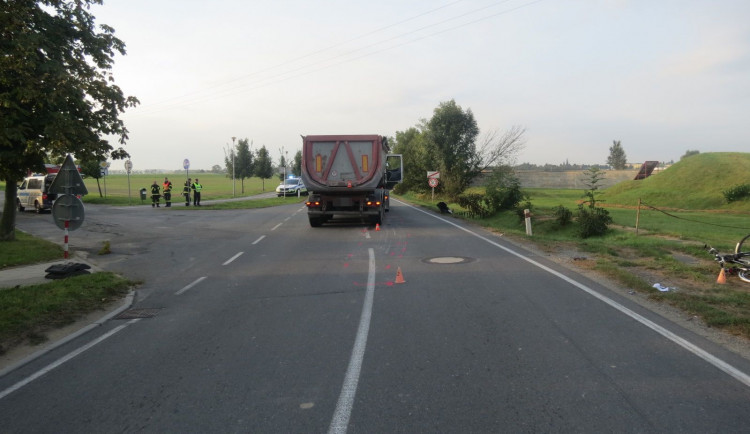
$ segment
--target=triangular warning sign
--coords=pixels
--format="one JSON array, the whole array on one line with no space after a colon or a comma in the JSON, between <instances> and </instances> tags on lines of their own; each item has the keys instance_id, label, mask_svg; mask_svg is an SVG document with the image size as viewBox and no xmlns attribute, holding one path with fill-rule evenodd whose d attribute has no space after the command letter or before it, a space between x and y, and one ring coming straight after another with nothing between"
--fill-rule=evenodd
<instances>
[{"instance_id":1,"label":"triangular warning sign","mask_svg":"<svg viewBox=\"0 0 750 434\"><path fill-rule=\"evenodd\" d=\"M88 194L88 191L71 155L68 154L61 168L49 188L50 193L59 194L84 195Z\"/></svg>"}]
</instances>

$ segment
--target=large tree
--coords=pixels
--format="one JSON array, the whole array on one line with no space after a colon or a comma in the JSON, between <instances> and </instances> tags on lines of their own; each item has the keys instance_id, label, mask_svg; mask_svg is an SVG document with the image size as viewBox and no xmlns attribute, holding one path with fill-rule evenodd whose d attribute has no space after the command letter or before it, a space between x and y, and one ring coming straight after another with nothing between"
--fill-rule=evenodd
<instances>
[{"instance_id":1,"label":"large tree","mask_svg":"<svg viewBox=\"0 0 750 434\"><path fill-rule=\"evenodd\" d=\"M471 109L464 110L453 100L441 103L434 111L432 118L428 121L427 140L428 151L435 156L441 176L445 191L451 196L456 196L465 190L477 173L476 169L479 165L479 156L476 150L475 141L480 131Z\"/></svg>"},{"instance_id":2,"label":"large tree","mask_svg":"<svg viewBox=\"0 0 750 434\"><path fill-rule=\"evenodd\" d=\"M403 159L404 172L409 172L410 176L405 176L402 182L396 186L395 191L399 193L408 191L425 192L429 189L426 176L428 171L434 171L438 169L437 165L434 161L433 154L427 151L426 136L423 131L424 124L421 129L417 127L412 127L404 131L396 132L395 139L390 141L393 145L392 153L401 154Z\"/></svg>"},{"instance_id":3,"label":"large tree","mask_svg":"<svg viewBox=\"0 0 750 434\"><path fill-rule=\"evenodd\" d=\"M0 0L2 7L0 14L0 178L6 182L5 201L0 227L0 241L15 239L15 206L18 182L29 170L42 171L45 158L58 159L69 152L82 160L109 155L113 159L121 159L129 156L122 147L115 149L103 136L119 136L119 144L124 146L128 133L120 116L126 109L139 103L135 97L126 97L114 83L111 71L116 53L125 54L125 44L114 36L114 29L105 25L96 26L90 5L101 4L102 0Z\"/></svg>"},{"instance_id":4,"label":"large tree","mask_svg":"<svg viewBox=\"0 0 750 434\"><path fill-rule=\"evenodd\" d=\"M434 111L433 116L429 121L423 122L426 139L425 146L428 156L428 164L435 166L432 170L439 170L441 174L441 186L449 196L454 197L463 192L471 183L478 176L486 169L502 165L508 165L514 161L517 154L524 146L524 128L515 125L503 133L493 129L480 136L478 126L471 109L464 110L453 100L440 104Z\"/></svg>"},{"instance_id":5,"label":"large tree","mask_svg":"<svg viewBox=\"0 0 750 434\"><path fill-rule=\"evenodd\" d=\"M617 170L621 170L625 168L627 164L627 158L624 150L619 140L613 140L613 145L609 149L610 153L607 159L607 163L613 168Z\"/></svg>"}]
</instances>

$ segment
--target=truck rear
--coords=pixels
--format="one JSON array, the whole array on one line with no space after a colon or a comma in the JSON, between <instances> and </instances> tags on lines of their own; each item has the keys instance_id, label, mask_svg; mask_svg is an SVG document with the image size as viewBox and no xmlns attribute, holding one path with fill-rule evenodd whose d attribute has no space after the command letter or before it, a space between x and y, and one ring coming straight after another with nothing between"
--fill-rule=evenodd
<instances>
[{"instance_id":1,"label":"truck rear","mask_svg":"<svg viewBox=\"0 0 750 434\"><path fill-rule=\"evenodd\" d=\"M307 203L308 216L311 226L317 227L337 216L360 218L374 224L381 224L389 207L388 200L389 190L402 180L402 160L401 155L388 154L389 148L386 138L378 135L311 135L303 137L302 179L308 190L309 196Z\"/></svg>"}]
</instances>

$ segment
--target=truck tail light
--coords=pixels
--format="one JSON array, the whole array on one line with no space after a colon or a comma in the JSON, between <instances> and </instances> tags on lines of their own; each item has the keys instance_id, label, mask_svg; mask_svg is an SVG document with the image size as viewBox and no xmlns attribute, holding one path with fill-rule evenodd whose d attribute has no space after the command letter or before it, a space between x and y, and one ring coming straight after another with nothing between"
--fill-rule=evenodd
<instances>
[{"instance_id":1,"label":"truck tail light","mask_svg":"<svg viewBox=\"0 0 750 434\"><path fill-rule=\"evenodd\" d=\"M320 202L318 201L307 201L306 204L307 207L316 207L320 206Z\"/></svg>"},{"instance_id":2,"label":"truck tail light","mask_svg":"<svg viewBox=\"0 0 750 434\"><path fill-rule=\"evenodd\" d=\"M379 201L367 201L367 206L380 206L381 204L381 202Z\"/></svg>"}]
</instances>

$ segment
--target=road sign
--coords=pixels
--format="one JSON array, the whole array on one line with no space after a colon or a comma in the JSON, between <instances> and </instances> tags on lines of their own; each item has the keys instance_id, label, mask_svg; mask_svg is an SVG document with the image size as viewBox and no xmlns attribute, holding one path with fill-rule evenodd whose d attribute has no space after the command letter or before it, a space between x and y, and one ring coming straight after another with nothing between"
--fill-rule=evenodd
<instances>
[{"instance_id":1,"label":"road sign","mask_svg":"<svg viewBox=\"0 0 750 434\"><path fill-rule=\"evenodd\" d=\"M56 225L61 229L65 229L65 221L69 222L68 230L75 230L80 227L84 220L85 213L82 201L77 196L66 194L62 194L58 196L53 205L52 210L53 219Z\"/></svg>"},{"instance_id":2,"label":"road sign","mask_svg":"<svg viewBox=\"0 0 750 434\"><path fill-rule=\"evenodd\" d=\"M428 181L429 186L433 188L435 188L438 186L439 182L440 181L436 178L429 178Z\"/></svg>"},{"instance_id":3,"label":"road sign","mask_svg":"<svg viewBox=\"0 0 750 434\"><path fill-rule=\"evenodd\" d=\"M126 160L124 164L125 169L128 174L132 171L132 166L133 168L132 161L130 160Z\"/></svg>"},{"instance_id":4,"label":"road sign","mask_svg":"<svg viewBox=\"0 0 750 434\"><path fill-rule=\"evenodd\" d=\"M430 179L439 179L440 177L440 172L438 171L427 171L427 178Z\"/></svg>"},{"instance_id":5,"label":"road sign","mask_svg":"<svg viewBox=\"0 0 750 434\"><path fill-rule=\"evenodd\" d=\"M184 159L183 164L183 168L186 170L188 170L190 166L190 163L188 159Z\"/></svg>"},{"instance_id":6,"label":"road sign","mask_svg":"<svg viewBox=\"0 0 750 434\"><path fill-rule=\"evenodd\" d=\"M80 173L77 168L71 155L69 153L55 178L51 184L49 189L50 193L70 195L86 195L88 192Z\"/></svg>"},{"instance_id":7,"label":"road sign","mask_svg":"<svg viewBox=\"0 0 750 434\"><path fill-rule=\"evenodd\" d=\"M100 168L104 169L108 167L109 165L107 161L100 161L99 164Z\"/></svg>"}]
</instances>

